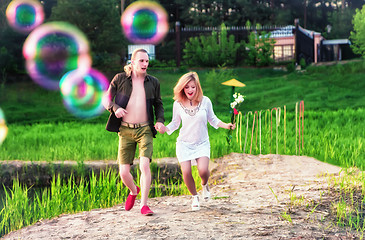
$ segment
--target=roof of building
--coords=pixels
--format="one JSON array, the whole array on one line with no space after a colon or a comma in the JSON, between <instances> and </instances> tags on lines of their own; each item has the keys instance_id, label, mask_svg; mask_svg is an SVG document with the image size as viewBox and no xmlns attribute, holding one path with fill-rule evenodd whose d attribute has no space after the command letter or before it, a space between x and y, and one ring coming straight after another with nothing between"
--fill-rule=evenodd
<instances>
[{"instance_id":1,"label":"roof of building","mask_svg":"<svg viewBox=\"0 0 365 240\"><path fill-rule=\"evenodd\" d=\"M269 33L271 34L270 37L272 38L289 37L293 36L293 31L295 28L296 27L292 25L288 25L288 26L283 27L279 29L275 30ZM308 36L312 36L312 34L316 35L321 33L313 31L302 28L301 28Z\"/></svg>"},{"instance_id":2,"label":"roof of building","mask_svg":"<svg viewBox=\"0 0 365 240\"><path fill-rule=\"evenodd\" d=\"M270 37L274 38L283 37L288 37L293 36L293 29L295 29L295 26L291 25L289 25L284 27L270 32Z\"/></svg>"},{"instance_id":3,"label":"roof of building","mask_svg":"<svg viewBox=\"0 0 365 240\"><path fill-rule=\"evenodd\" d=\"M351 45L351 41L347 39L334 39L332 40L323 40L322 44L325 45L337 45L346 44Z\"/></svg>"}]
</instances>

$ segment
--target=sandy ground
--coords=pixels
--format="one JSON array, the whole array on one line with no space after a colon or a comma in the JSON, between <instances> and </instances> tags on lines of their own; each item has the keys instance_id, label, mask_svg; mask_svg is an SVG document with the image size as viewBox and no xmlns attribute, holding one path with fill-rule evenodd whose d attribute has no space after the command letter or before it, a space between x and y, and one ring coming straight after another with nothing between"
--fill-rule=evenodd
<instances>
[{"instance_id":1,"label":"sandy ground","mask_svg":"<svg viewBox=\"0 0 365 240\"><path fill-rule=\"evenodd\" d=\"M338 227L332 222L329 208L319 207L312 211L321 198L321 202L325 202L325 196L320 194L327 190L326 174L338 175L341 169L308 157L269 155L254 156L243 154L234 153L212 161L210 184L213 198L208 201L201 201L201 211L191 211L191 196L168 196L149 200L150 207L156 213L152 216L142 216L139 211L139 199L132 211L125 211L122 203L109 209L97 209L87 212L64 215L48 220L39 221L35 224L11 233L2 238L7 239L358 239L357 232ZM282 219L285 212L291 217L292 222ZM290 200L290 195L303 200L295 202ZM297 203L298 207L293 207L289 204ZM309 203L315 204L311 207L305 208ZM169 162L177 159L168 159Z\"/></svg>"}]
</instances>

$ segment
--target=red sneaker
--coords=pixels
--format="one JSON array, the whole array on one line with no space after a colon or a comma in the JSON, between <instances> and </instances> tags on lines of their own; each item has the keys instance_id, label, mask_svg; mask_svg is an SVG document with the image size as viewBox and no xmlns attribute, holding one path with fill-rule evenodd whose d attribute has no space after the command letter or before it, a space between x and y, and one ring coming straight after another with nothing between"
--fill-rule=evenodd
<instances>
[{"instance_id":1,"label":"red sneaker","mask_svg":"<svg viewBox=\"0 0 365 240\"><path fill-rule=\"evenodd\" d=\"M140 189L137 185L136 187L137 189L137 193L138 194L134 195L129 194L125 203L125 210L128 211L132 209L134 205L135 201L135 200L137 196L140 191Z\"/></svg>"},{"instance_id":2,"label":"red sneaker","mask_svg":"<svg viewBox=\"0 0 365 240\"><path fill-rule=\"evenodd\" d=\"M142 207L141 210L141 214L145 215L146 216L150 216L154 214L152 210L150 210L150 208L146 205Z\"/></svg>"}]
</instances>

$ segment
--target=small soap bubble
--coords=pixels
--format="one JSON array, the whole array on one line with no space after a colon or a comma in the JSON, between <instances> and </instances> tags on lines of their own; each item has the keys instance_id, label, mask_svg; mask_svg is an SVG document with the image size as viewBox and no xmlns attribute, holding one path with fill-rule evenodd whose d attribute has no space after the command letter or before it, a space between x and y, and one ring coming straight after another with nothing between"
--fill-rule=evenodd
<instances>
[{"instance_id":1,"label":"small soap bubble","mask_svg":"<svg viewBox=\"0 0 365 240\"><path fill-rule=\"evenodd\" d=\"M94 69L90 69L88 73L84 74L76 70L66 73L62 78L60 82L60 87L65 107L67 108L69 112L78 117L83 118L89 118L94 117L101 114L105 110L102 101L103 96L109 87L109 83L106 77L100 72Z\"/></svg>"},{"instance_id":2,"label":"small soap bubble","mask_svg":"<svg viewBox=\"0 0 365 240\"><path fill-rule=\"evenodd\" d=\"M132 42L138 44L157 44L162 41L168 32L169 28L167 11L166 13L165 9L161 5L156 2L148 1L138 1L129 5L125 10L122 15L121 19L121 23L125 36Z\"/></svg>"},{"instance_id":3,"label":"small soap bubble","mask_svg":"<svg viewBox=\"0 0 365 240\"><path fill-rule=\"evenodd\" d=\"M6 10L6 15L9 25L15 30L22 33L26 34L30 32L43 23L44 19L44 14L43 5L39 2L35 0L13 0L8 6Z\"/></svg>"},{"instance_id":4,"label":"small soap bubble","mask_svg":"<svg viewBox=\"0 0 365 240\"><path fill-rule=\"evenodd\" d=\"M5 116L1 108L0 109L0 145L2 144L5 139L7 135L8 129L6 125Z\"/></svg>"},{"instance_id":5,"label":"small soap bubble","mask_svg":"<svg viewBox=\"0 0 365 240\"><path fill-rule=\"evenodd\" d=\"M69 23L61 22L51 22L42 25L34 30L27 38L23 46L23 55L26 61L26 68L29 75L36 83L45 88L51 90L59 90L59 82L63 75L70 71L77 69L86 73L90 69L92 61L89 52L89 44L85 35L77 28Z\"/></svg>"}]
</instances>

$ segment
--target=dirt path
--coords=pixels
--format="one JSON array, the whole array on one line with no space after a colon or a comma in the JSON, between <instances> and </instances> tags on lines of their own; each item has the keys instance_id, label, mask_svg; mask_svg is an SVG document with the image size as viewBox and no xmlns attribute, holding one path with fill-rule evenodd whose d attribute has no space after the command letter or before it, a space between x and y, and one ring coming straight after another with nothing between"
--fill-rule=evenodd
<instances>
[{"instance_id":1,"label":"dirt path","mask_svg":"<svg viewBox=\"0 0 365 240\"><path fill-rule=\"evenodd\" d=\"M194 212L190 210L191 196L165 197L149 199L149 204L155 215L148 217L142 216L139 212L139 199L134 208L128 212L124 210L123 204L106 209L100 209L68 215L63 215L50 220L45 220L6 235L3 239L154 239L357 239L356 232L347 232L344 228L339 228L332 223L327 211L317 210L311 213L312 208L305 210L306 203L318 201L322 192L326 187L325 174L339 174L340 168L306 157L273 155L255 156L235 153L216 160L211 166L212 172L210 182L213 198L207 202L201 201L201 211ZM297 203L303 207L289 208L290 193L298 199ZM286 212L291 218L292 222L285 220L281 217Z\"/></svg>"}]
</instances>

